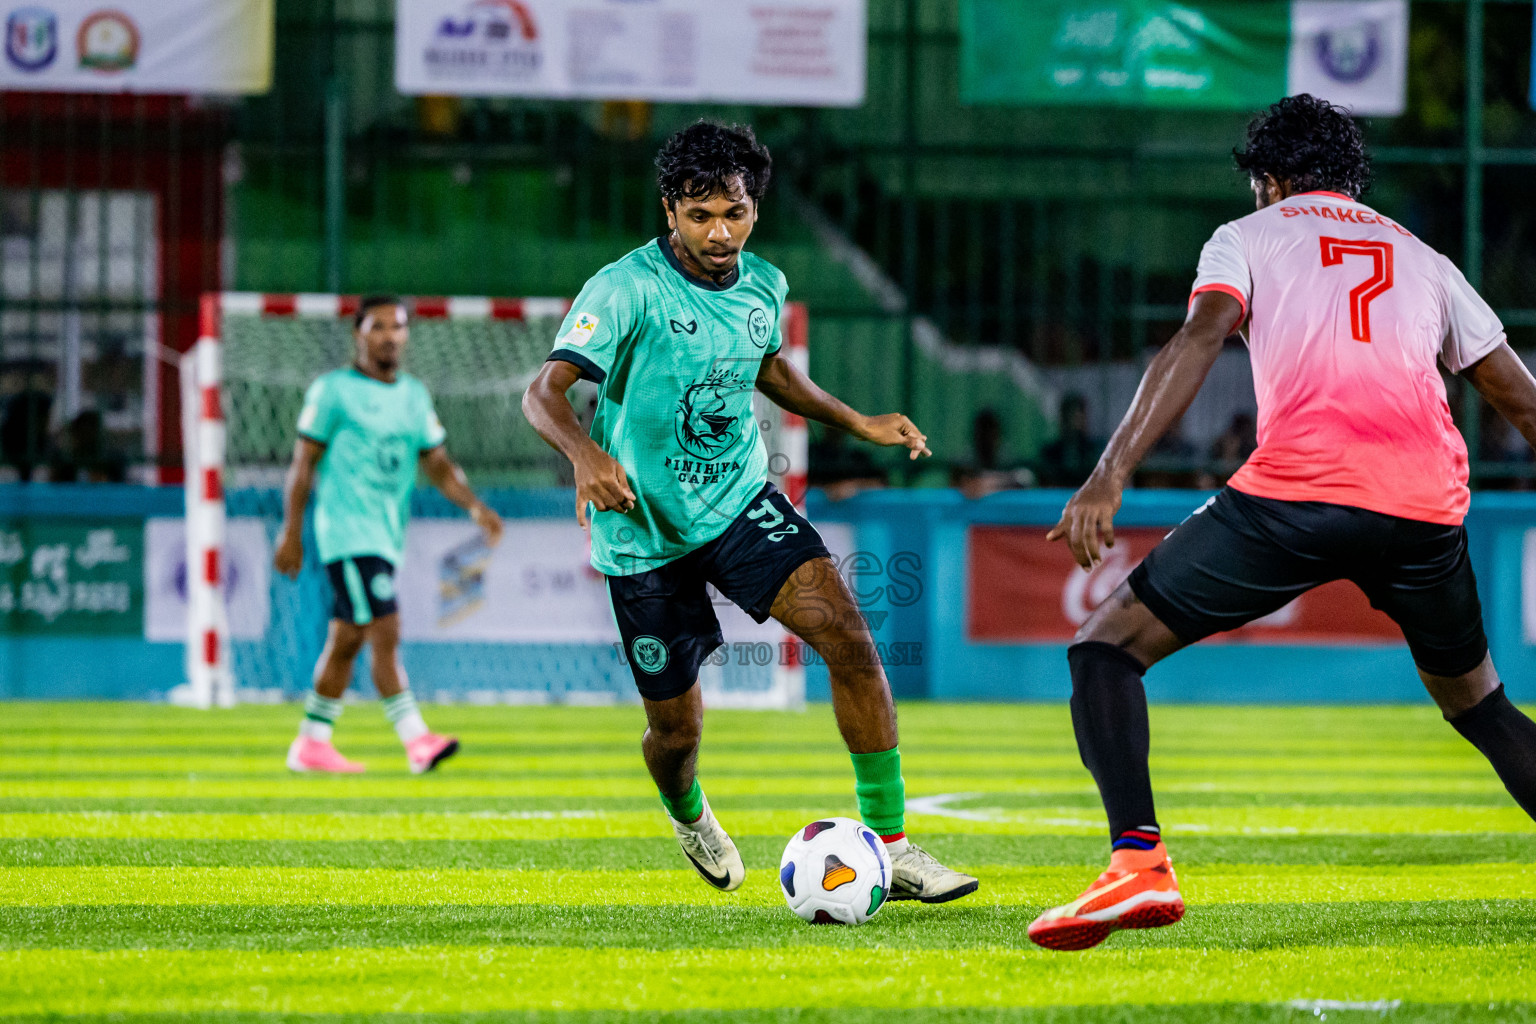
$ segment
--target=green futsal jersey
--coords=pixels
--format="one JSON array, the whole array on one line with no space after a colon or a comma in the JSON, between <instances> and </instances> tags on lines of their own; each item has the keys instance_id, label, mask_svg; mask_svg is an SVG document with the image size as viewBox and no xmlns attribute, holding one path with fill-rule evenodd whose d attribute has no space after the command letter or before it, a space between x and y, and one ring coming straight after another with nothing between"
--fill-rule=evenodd
<instances>
[{"instance_id":1,"label":"green futsal jersey","mask_svg":"<svg viewBox=\"0 0 1536 1024\"><path fill-rule=\"evenodd\" d=\"M590 279L572 306L549 358L572 363L600 389L590 437L622 465L638 501L630 513L598 512L592 517L592 565L606 575L630 575L655 569L711 541L724 532L766 482L768 459L753 411L752 398L762 360L780 348L779 316L788 290L783 273L747 251L740 254L737 278L723 287L685 273L665 237L629 253Z\"/></svg>"},{"instance_id":2,"label":"green futsal jersey","mask_svg":"<svg viewBox=\"0 0 1536 1024\"><path fill-rule=\"evenodd\" d=\"M370 554L399 565L419 454L442 444L446 436L426 387L414 376L400 372L393 383L382 382L352 367L328 372L314 381L306 393L298 424L299 435L327 446L318 468L314 521L320 560L325 563Z\"/></svg>"}]
</instances>

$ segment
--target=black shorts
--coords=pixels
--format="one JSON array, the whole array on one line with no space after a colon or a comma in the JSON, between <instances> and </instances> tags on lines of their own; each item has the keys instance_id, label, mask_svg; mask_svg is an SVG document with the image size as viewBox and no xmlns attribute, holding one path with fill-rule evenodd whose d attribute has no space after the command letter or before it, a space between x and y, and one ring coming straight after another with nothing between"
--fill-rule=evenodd
<instances>
[{"instance_id":1,"label":"black shorts","mask_svg":"<svg viewBox=\"0 0 1536 1024\"><path fill-rule=\"evenodd\" d=\"M830 555L818 532L771 483L764 486L723 534L701 547L654 570L632 575L607 577L610 599L627 659L641 696L656 702L681 695L694 685L704 659L725 641L705 586L711 584L760 623L767 620L774 599L792 573L807 561Z\"/></svg>"},{"instance_id":2,"label":"black shorts","mask_svg":"<svg viewBox=\"0 0 1536 1024\"><path fill-rule=\"evenodd\" d=\"M357 625L367 625L376 619L396 613L397 607L394 579L394 565L383 557L368 555L360 555L327 563L326 571L333 590L332 618Z\"/></svg>"},{"instance_id":3,"label":"black shorts","mask_svg":"<svg viewBox=\"0 0 1536 1024\"><path fill-rule=\"evenodd\" d=\"M1351 580L1401 628L1418 668L1435 676L1459 676L1480 665L1488 650L1464 527L1423 522L1332 503L1285 501L1252 496L1228 487L1169 534L1129 576L1129 586L1142 603L1180 639L1190 644L1218 632L1234 629L1281 608L1307 590L1338 579Z\"/></svg>"}]
</instances>

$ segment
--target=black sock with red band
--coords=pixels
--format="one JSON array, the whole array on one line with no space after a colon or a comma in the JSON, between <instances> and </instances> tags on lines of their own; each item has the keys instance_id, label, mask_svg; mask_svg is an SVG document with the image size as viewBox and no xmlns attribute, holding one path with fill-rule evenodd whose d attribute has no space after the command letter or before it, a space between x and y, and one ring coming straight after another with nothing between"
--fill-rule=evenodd
<instances>
[{"instance_id":1,"label":"black sock with red band","mask_svg":"<svg viewBox=\"0 0 1536 1024\"><path fill-rule=\"evenodd\" d=\"M1113 849L1152 849L1160 839L1148 769L1150 738L1147 703L1142 678L1145 669L1136 658L1118 646L1090 640L1067 649L1073 684L1071 703L1072 720L1081 758L1097 783L1108 816Z\"/></svg>"}]
</instances>

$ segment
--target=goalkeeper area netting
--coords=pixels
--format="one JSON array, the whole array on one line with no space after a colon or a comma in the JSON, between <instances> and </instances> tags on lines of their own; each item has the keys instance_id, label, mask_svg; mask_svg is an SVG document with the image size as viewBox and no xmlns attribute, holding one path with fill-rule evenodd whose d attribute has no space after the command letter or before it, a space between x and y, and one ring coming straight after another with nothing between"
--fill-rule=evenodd
<instances>
[{"instance_id":1,"label":"goalkeeper area netting","mask_svg":"<svg viewBox=\"0 0 1536 1024\"><path fill-rule=\"evenodd\" d=\"M507 520L503 544L490 550L468 518L419 479L403 559L396 574L405 668L419 697L448 702L604 703L637 699L609 606L603 577L588 566L589 542L575 520L570 465L539 438L520 412L521 395L543 364L570 303L560 299L419 298L405 300L412 317L403 368L426 383L447 433L448 452L465 468L473 488ZM189 602L189 703L208 704L212 686L245 700L289 699L307 689L330 620L331 592L307 526L304 568L295 582L275 574L270 561L282 517L282 489L304 391L318 375L353 361L355 296L226 293L207 300L198 358L183 361L183 398L202 410L184 415L188 467L187 565L218 564L223 601ZM718 706L785 707L803 703L803 671L777 623L758 624L717 595L716 608L728 642L700 675L707 699ZM804 492L805 424L757 396L754 400L775 483L798 503ZM785 350L804 366L805 313L795 305L784 312ZM590 424L597 391L584 381L569 393L579 419ZM364 695L373 693L366 652L353 683ZM200 670L217 652L219 666L211 683ZM219 497L207 482L210 471L223 479Z\"/></svg>"}]
</instances>

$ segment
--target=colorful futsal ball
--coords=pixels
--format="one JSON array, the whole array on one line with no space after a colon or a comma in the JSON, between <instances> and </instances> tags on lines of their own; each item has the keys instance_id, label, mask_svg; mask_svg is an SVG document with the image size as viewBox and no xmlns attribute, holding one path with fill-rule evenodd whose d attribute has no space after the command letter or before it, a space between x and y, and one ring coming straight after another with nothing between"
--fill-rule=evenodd
<instances>
[{"instance_id":1,"label":"colorful futsal ball","mask_svg":"<svg viewBox=\"0 0 1536 1024\"><path fill-rule=\"evenodd\" d=\"M891 864L882 839L866 826L849 818L837 817L814 821L792 835L781 859L780 878L782 892L791 910L808 922L857 925L866 921L880 909L890 891Z\"/></svg>"}]
</instances>

